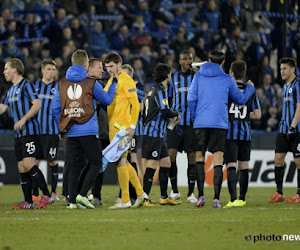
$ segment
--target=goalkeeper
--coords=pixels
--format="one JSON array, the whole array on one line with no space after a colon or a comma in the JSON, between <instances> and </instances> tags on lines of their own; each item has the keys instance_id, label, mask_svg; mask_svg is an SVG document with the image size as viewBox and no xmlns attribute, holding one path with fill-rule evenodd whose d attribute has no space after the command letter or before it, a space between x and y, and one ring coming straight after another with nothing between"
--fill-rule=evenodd
<instances>
[{"instance_id":1,"label":"goalkeeper","mask_svg":"<svg viewBox=\"0 0 300 250\"><path fill-rule=\"evenodd\" d=\"M117 76L118 83L114 100L107 108L107 112L109 124L109 137L110 141L113 139L115 134L119 131L115 124L116 123L127 128L128 138L129 142L131 140L134 134L139 112L139 103L137 95L136 85L132 78L125 73L122 69L122 58L116 53L109 53L104 61L107 72L112 76ZM127 208L132 206L129 195L129 180L135 189L138 197L133 207L138 207L143 204L144 200L148 198L142 187L136 172L127 159L127 152L125 152L117 163L117 170L119 183L122 195L122 202L114 205L109 209L118 209ZM113 77L111 77L106 85L105 90L107 90L113 81Z\"/></svg>"}]
</instances>

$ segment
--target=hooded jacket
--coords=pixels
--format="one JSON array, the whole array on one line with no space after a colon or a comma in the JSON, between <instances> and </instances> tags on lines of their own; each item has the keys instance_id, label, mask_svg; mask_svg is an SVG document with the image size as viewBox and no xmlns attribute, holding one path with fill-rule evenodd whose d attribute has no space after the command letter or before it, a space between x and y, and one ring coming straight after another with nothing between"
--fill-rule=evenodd
<instances>
[{"instance_id":1,"label":"hooded jacket","mask_svg":"<svg viewBox=\"0 0 300 250\"><path fill-rule=\"evenodd\" d=\"M67 132L66 135L68 137L75 137L91 135L99 135L98 121L96 111L96 100L98 100L101 104L106 105L110 105L113 100L115 94L116 86L116 82L113 82L109 89L106 93L100 83L97 80L94 85L93 93L94 97L93 103L95 112L93 116L84 124L73 124ZM88 75L86 70L83 66L79 65L74 65L69 67L66 74L66 80L73 82L80 82L85 79ZM60 99L60 94L57 86L53 102L52 114L54 118L56 123L59 124L59 118L62 111Z\"/></svg>"},{"instance_id":2,"label":"hooded jacket","mask_svg":"<svg viewBox=\"0 0 300 250\"><path fill-rule=\"evenodd\" d=\"M238 88L233 78L226 74L224 72L220 65L213 63L206 63L200 67L200 71L195 74L187 98L193 122L193 128L209 128L228 129L228 100L229 96L237 105L244 105L251 96L255 92L255 88L251 85L247 85L243 93Z\"/></svg>"}]
</instances>

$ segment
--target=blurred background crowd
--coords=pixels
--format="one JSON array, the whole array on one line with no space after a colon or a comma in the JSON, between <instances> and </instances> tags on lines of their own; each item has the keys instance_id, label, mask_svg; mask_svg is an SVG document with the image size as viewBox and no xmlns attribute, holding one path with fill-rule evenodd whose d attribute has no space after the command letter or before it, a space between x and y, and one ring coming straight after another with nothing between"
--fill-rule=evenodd
<instances>
[{"instance_id":1,"label":"blurred background crowd","mask_svg":"<svg viewBox=\"0 0 300 250\"><path fill-rule=\"evenodd\" d=\"M284 34L283 9L283 0L146 0L9 0L2 0L0 4L0 69L3 70L5 62L12 57L17 57L23 61L26 69L25 77L33 82L41 78L40 69L41 61L46 58L53 58L57 65L57 79L65 75L66 69L70 66L72 53L77 49L86 49L91 57L104 58L110 51L117 51L122 57L124 62L132 65L134 69L134 79L146 85L153 83L152 74L156 62L164 62L172 68L172 72L179 70L178 57L180 51L187 49L192 53L195 61L206 61L208 52L213 49L222 49L226 54L225 72L228 73L231 62L237 59L245 60L248 66L247 79L251 79L255 84L262 110L262 119L252 123L252 128L262 130L267 132L276 131L280 120L281 104L281 91L282 83L279 71L278 60L284 55L295 57L300 66L300 29L298 24L300 17L300 1L294 0L287 0L287 32ZM11 86L5 80L1 72L0 77L0 99L1 103L7 89ZM12 128L12 122L9 115L0 116L0 129ZM283 39L286 39L286 49L283 45ZM299 77L299 68L296 73Z\"/></svg>"}]
</instances>

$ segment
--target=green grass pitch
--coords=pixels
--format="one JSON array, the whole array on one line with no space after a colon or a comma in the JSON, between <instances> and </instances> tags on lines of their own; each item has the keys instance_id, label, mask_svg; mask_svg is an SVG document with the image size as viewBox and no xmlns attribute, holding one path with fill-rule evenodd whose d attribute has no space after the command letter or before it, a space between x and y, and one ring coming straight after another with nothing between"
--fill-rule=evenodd
<instances>
[{"instance_id":1,"label":"green grass pitch","mask_svg":"<svg viewBox=\"0 0 300 250\"><path fill-rule=\"evenodd\" d=\"M11 206L15 204L22 198L20 185L4 185L0 191L0 249L130 249L264 249L299 249L300 241L277 241L275 237L279 240L278 235L300 235L300 204L268 204L267 200L272 196L275 188L249 188L246 206L241 208L223 209L212 209L212 202L213 188L205 188L206 198L206 206L202 208L196 208L191 204L186 202L185 192L187 188L180 187L183 204L178 206L142 207L138 209L114 210L108 210L108 206L112 205L117 197L118 191L118 186L104 186L102 192L104 202L106 206L90 210L74 210L70 211L66 209L66 204L61 201L39 210L12 210ZM221 195L221 204L225 206L229 199L227 188L223 188ZM159 200L159 186L154 186L151 192L152 199ZM295 193L296 188L284 188L285 194L288 199ZM246 235L252 236L250 241L245 240ZM254 237L260 237L260 241L254 242Z\"/></svg>"}]
</instances>

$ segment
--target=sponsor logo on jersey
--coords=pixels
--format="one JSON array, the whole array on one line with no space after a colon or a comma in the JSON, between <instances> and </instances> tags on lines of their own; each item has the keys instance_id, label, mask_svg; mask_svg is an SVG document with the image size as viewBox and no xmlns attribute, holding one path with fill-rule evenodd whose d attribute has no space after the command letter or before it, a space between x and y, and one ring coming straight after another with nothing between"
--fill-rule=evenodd
<instances>
[{"instance_id":1,"label":"sponsor logo on jersey","mask_svg":"<svg viewBox=\"0 0 300 250\"><path fill-rule=\"evenodd\" d=\"M138 90L134 89L128 89L128 92L136 92Z\"/></svg>"}]
</instances>

